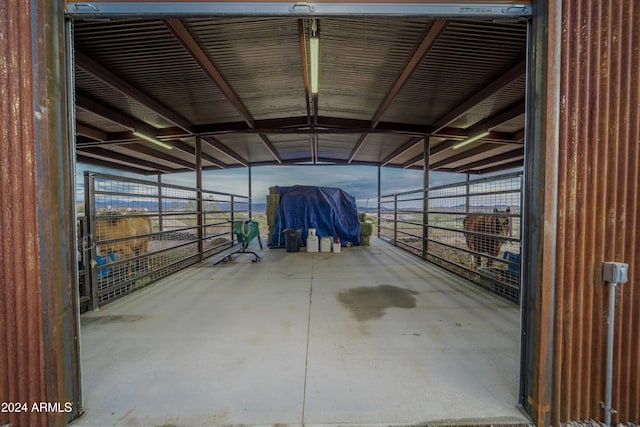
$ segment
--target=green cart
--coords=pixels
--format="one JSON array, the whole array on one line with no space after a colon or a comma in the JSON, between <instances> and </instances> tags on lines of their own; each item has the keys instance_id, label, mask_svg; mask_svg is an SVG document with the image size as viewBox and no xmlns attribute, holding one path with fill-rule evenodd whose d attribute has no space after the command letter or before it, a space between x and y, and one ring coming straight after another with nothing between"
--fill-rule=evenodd
<instances>
[{"instance_id":1,"label":"green cart","mask_svg":"<svg viewBox=\"0 0 640 427\"><path fill-rule=\"evenodd\" d=\"M252 260L254 262L263 260L256 252L246 250L253 239L257 238L261 250L263 249L263 245L260 236L259 226L258 222L250 219L232 220L232 231L237 242L228 250L222 253L222 257L214 264L230 259L232 254L252 254L256 258Z\"/></svg>"}]
</instances>

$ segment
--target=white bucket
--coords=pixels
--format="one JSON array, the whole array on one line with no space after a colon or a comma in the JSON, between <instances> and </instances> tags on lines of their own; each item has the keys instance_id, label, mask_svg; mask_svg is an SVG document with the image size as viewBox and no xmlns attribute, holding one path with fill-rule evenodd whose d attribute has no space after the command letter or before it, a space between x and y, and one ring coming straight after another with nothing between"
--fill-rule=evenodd
<instances>
[{"instance_id":1,"label":"white bucket","mask_svg":"<svg viewBox=\"0 0 640 427\"><path fill-rule=\"evenodd\" d=\"M307 238L306 243L307 252L318 252L319 248L318 241L318 237L309 235Z\"/></svg>"},{"instance_id":2,"label":"white bucket","mask_svg":"<svg viewBox=\"0 0 640 427\"><path fill-rule=\"evenodd\" d=\"M320 252L331 252L332 244L332 237L322 237L320 240Z\"/></svg>"},{"instance_id":3,"label":"white bucket","mask_svg":"<svg viewBox=\"0 0 640 427\"><path fill-rule=\"evenodd\" d=\"M316 236L316 229L314 228L309 228L308 231L308 236Z\"/></svg>"},{"instance_id":4,"label":"white bucket","mask_svg":"<svg viewBox=\"0 0 640 427\"><path fill-rule=\"evenodd\" d=\"M339 243L333 243L333 252L335 253L339 253L341 250L341 244Z\"/></svg>"}]
</instances>

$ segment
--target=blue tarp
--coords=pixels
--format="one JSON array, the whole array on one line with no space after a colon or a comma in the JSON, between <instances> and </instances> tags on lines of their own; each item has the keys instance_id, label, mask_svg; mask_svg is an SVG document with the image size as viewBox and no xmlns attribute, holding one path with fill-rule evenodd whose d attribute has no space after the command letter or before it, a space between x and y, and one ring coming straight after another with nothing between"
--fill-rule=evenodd
<instances>
[{"instance_id":1,"label":"blue tarp","mask_svg":"<svg viewBox=\"0 0 640 427\"><path fill-rule=\"evenodd\" d=\"M285 242L284 230L292 228L302 230L301 235L304 242L310 228L315 228L318 236L340 237L342 247L348 243L355 245L360 245L360 226L355 198L342 190L338 188L294 185L289 187L277 187L280 198L279 206L276 212L274 232L269 241L269 246L284 246Z\"/></svg>"}]
</instances>

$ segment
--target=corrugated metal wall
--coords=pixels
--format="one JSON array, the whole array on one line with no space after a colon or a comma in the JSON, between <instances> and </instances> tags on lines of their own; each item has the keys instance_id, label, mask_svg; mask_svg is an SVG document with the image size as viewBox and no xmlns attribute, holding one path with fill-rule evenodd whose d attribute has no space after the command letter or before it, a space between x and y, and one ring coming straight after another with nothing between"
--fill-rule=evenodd
<instances>
[{"instance_id":1,"label":"corrugated metal wall","mask_svg":"<svg viewBox=\"0 0 640 427\"><path fill-rule=\"evenodd\" d=\"M61 43L63 39L62 1L38 0L13 0L0 6L0 76L1 97L0 154L0 350L0 402L7 403L0 412L0 425L8 423L15 426L63 425L79 410L79 389L76 343L75 303L71 290L75 281L73 277L72 240L74 222L72 200L68 193L71 189L70 147L66 131L66 70Z\"/></svg>"},{"instance_id":2,"label":"corrugated metal wall","mask_svg":"<svg viewBox=\"0 0 640 427\"><path fill-rule=\"evenodd\" d=\"M557 232L553 299L544 296L535 305L540 318L553 313L552 380L546 382L543 362L534 363L538 401L531 404L541 415L550 407L552 425L571 420L604 419L600 401L604 399L606 289L601 277L602 262L612 260L630 263L629 282L618 291L613 396L614 422L640 422L640 290L638 286L640 263L640 214L638 194L640 187L640 51L640 4L624 0L593 2L589 0L565 0L562 4L561 66L547 68L559 70L561 76L558 160ZM74 351L73 281L68 253L73 216L71 206L68 146L64 128L64 72L63 60L47 41L61 39L61 3L45 0L13 0L0 9L0 76L2 125L0 129L0 202L0 217L0 402L72 402L78 411L77 360ZM28 411L23 413L0 412L0 424L25 425L63 425L68 418L68 413ZM544 401L547 388L551 388L551 406ZM537 349L546 351L548 346L540 344ZM31 35L32 28L44 33Z\"/></svg>"},{"instance_id":3,"label":"corrugated metal wall","mask_svg":"<svg viewBox=\"0 0 640 427\"><path fill-rule=\"evenodd\" d=\"M629 263L629 282L618 290L612 407L618 411L611 421L639 423L640 419L640 273L640 161L640 3L626 0L593 1L589 0L565 0L563 4L562 15L558 179L558 219L557 223L552 398L552 423L590 419L603 420L603 410L600 405L605 395L607 289L602 279L602 262L619 261Z\"/></svg>"},{"instance_id":4,"label":"corrugated metal wall","mask_svg":"<svg viewBox=\"0 0 640 427\"><path fill-rule=\"evenodd\" d=\"M43 359L42 330L42 302L40 298L40 273L38 260L33 257L39 252L35 204L36 184L35 167L36 157L35 146L26 142L34 140L34 116L22 116L23 112L33 110L32 66L30 28L30 16L24 13L24 8L30 8L27 1L11 3L0 9L0 27L3 51L0 78L3 123L0 136L0 183L0 205L4 207L0 212L1 240L0 263L2 282L0 289L0 348L3 352L0 362L0 402L37 402L46 400ZM12 412L0 412L0 424L5 423L41 424L44 417L37 413L20 414Z\"/></svg>"}]
</instances>

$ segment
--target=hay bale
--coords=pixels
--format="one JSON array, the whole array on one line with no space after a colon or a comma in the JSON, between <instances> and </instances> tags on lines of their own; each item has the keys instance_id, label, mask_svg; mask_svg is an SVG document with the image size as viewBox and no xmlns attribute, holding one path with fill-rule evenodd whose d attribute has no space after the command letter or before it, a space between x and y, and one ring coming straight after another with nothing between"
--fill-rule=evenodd
<instances>
[{"instance_id":1,"label":"hay bale","mask_svg":"<svg viewBox=\"0 0 640 427\"><path fill-rule=\"evenodd\" d=\"M372 234L373 228L373 223L370 221L364 221L360 222L360 244L366 246L370 245L370 238Z\"/></svg>"},{"instance_id":2,"label":"hay bale","mask_svg":"<svg viewBox=\"0 0 640 427\"><path fill-rule=\"evenodd\" d=\"M368 221L364 222L360 222L360 235L363 236L368 236L372 235L373 227L373 223Z\"/></svg>"},{"instance_id":3,"label":"hay bale","mask_svg":"<svg viewBox=\"0 0 640 427\"><path fill-rule=\"evenodd\" d=\"M269 232L269 236L272 236L275 226L275 219L280 200L280 194L269 194L266 196L267 198L266 214L267 218L267 225ZM270 187L270 190L277 187Z\"/></svg>"}]
</instances>

